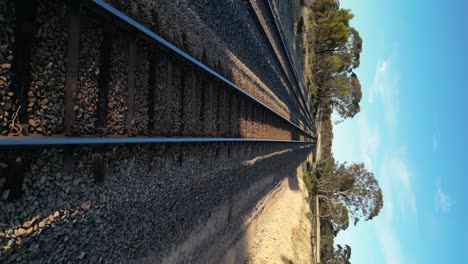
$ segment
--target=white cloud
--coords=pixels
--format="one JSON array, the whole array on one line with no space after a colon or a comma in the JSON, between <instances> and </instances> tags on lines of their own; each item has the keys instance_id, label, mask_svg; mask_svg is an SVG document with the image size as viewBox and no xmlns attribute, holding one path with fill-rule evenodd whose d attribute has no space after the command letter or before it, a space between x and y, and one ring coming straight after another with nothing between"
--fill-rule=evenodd
<instances>
[{"instance_id":1,"label":"white cloud","mask_svg":"<svg viewBox=\"0 0 468 264\"><path fill-rule=\"evenodd\" d=\"M417 208L415 195L411 183L411 174L404 160L402 150L388 155L380 171L380 177L379 181L384 195L384 206L380 214L375 221L374 226L376 232L380 247L384 255L385 263L390 264L395 264L404 263L404 253L398 235L395 220L414 219L417 215Z\"/></svg>"},{"instance_id":2,"label":"white cloud","mask_svg":"<svg viewBox=\"0 0 468 264\"><path fill-rule=\"evenodd\" d=\"M382 249L385 261L386 264L399 264L403 263L403 255L401 247L400 242L391 224L387 221L383 220L384 221L376 221L374 226L379 242L381 249Z\"/></svg>"},{"instance_id":3,"label":"white cloud","mask_svg":"<svg viewBox=\"0 0 468 264\"><path fill-rule=\"evenodd\" d=\"M368 105L357 117L357 125L340 124L340 128L335 130L338 137L344 138L341 146L335 146L334 140L334 148L346 149L348 155L346 160L338 159L342 161L348 160L364 162L369 171L374 171L383 193L384 205L379 215L370 223L377 239L384 261L378 261L388 264L396 264L405 263L405 255L410 253L402 245L400 239L402 222L409 223L417 220L418 210L416 196L413 189L414 179L405 157L405 147L401 144L396 136L396 132L399 115L399 81L397 71L393 66L392 60L389 58L377 64L373 83L368 90ZM438 137L435 142L438 148Z\"/></svg>"},{"instance_id":4,"label":"white cloud","mask_svg":"<svg viewBox=\"0 0 468 264\"><path fill-rule=\"evenodd\" d=\"M382 85L388 70L388 66L389 60L386 60L377 64L376 70L372 87L370 89L369 97L369 101L370 103L374 103L374 101L375 97L382 93L384 85Z\"/></svg>"},{"instance_id":5,"label":"white cloud","mask_svg":"<svg viewBox=\"0 0 468 264\"><path fill-rule=\"evenodd\" d=\"M402 217L417 215L417 207L415 194L412 188L411 178L411 174L406 164L402 158L402 151L399 151L387 156L383 165L380 171L380 177L379 181L385 198L385 208L388 201L392 205L388 208L393 211L388 213L392 216L396 213Z\"/></svg>"},{"instance_id":6,"label":"white cloud","mask_svg":"<svg viewBox=\"0 0 468 264\"><path fill-rule=\"evenodd\" d=\"M396 156L391 159L391 166L390 170L392 174L394 174L393 188L399 193L398 198L400 209L402 214L406 214L408 208L413 214L417 212L415 195L412 189L410 178L410 174L406 165L400 157Z\"/></svg>"},{"instance_id":7,"label":"white cloud","mask_svg":"<svg viewBox=\"0 0 468 264\"><path fill-rule=\"evenodd\" d=\"M373 129L369 126L368 121L365 115L360 116L358 121L359 137L359 156L362 162L364 162L366 166L369 170L372 170L373 166L372 160L375 156L379 146L380 142L380 135L378 129Z\"/></svg>"},{"instance_id":8,"label":"white cloud","mask_svg":"<svg viewBox=\"0 0 468 264\"><path fill-rule=\"evenodd\" d=\"M369 102L372 104L377 103L381 103L383 107L384 114L389 126L393 129L396 125L397 119L399 112L400 107L399 102L399 77L395 73L392 68L392 62L391 57L377 64L373 83L370 89L369 94Z\"/></svg>"},{"instance_id":9,"label":"white cloud","mask_svg":"<svg viewBox=\"0 0 468 264\"><path fill-rule=\"evenodd\" d=\"M434 199L436 208L441 211L445 213L449 212L453 202L450 198L446 192L444 192L440 186L441 185L439 185L435 194L435 198Z\"/></svg>"},{"instance_id":10,"label":"white cloud","mask_svg":"<svg viewBox=\"0 0 468 264\"><path fill-rule=\"evenodd\" d=\"M388 61L389 60L385 61L379 65L378 70L381 73L385 74L387 72L388 68Z\"/></svg>"},{"instance_id":11,"label":"white cloud","mask_svg":"<svg viewBox=\"0 0 468 264\"><path fill-rule=\"evenodd\" d=\"M333 153L336 160L342 162L346 161L349 162L363 162L368 170L372 171L374 166L373 161L377 155L380 144L381 135L379 130L369 125L367 116L364 113L356 117L357 123L353 120L353 122L344 122L334 126L334 130ZM336 112L331 118L338 118Z\"/></svg>"}]
</instances>

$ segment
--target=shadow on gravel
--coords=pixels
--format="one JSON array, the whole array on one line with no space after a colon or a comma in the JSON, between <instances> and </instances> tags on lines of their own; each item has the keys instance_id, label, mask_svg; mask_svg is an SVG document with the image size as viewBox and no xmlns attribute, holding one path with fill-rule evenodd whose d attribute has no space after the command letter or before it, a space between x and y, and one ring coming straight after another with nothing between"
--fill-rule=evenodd
<instances>
[{"instance_id":1,"label":"shadow on gravel","mask_svg":"<svg viewBox=\"0 0 468 264\"><path fill-rule=\"evenodd\" d=\"M160 263L162 258L178 249L192 238L197 227L201 234L193 239L188 251L178 252L178 261L186 263L219 263L231 246L242 237L242 226L244 217L251 213L257 203L283 179L296 174L297 167L305 161L312 148L297 148L297 144L260 144L220 143L214 144L177 144L121 145L108 148L103 157L106 171L103 183L96 184L93 174L96 149L88 147L76 147L71 151L76 164L73 175L63 173L64 150L59 148L27 149L23 157L28 164L24 164L25 174L22 188L24 192L20 199L12 201L1 201L0 221L2 228L0 261L20 257L27 262L38 260L42 262L59 262L65 260L96 263L102 258L110 262L135 262ZM297 183L291 182L290 188L297 188ZM237 256L248 254L240 249ZM4 151L0 157L6 155L8 151Z\"/></svg>"},{"instance_id":2,"label":"shadow on gravel","mask_svg":"<svg viewBox=\"0 0 468 264\"><path fill-rule=\"evenodd\" d=\"M203 252L195 257L193 263L245 263L249 255L249 240L244 221L247 216L255 212L257 203L260 201L278 185L283 179L288 178L289 187L293 190L299 189L298 183L296 177L298 167L302 166L307 157L310 152L310 148L298 149L291 152L287 152L271 158L263 160L251 167L244 167L233 172L234 181L225 179L225 183L230 182L223 189L230 193L218 201L231 200L228 221L220 228L215 233L212 240L206 240L199 244L194 252ZM207 226L214 219L208 219Z\"/></svg>"},{"instance_id":3,"label":"shadow on gravel","mask_svg":"<svg viewBox=\"0 0 468 264\"><path fill-rule=\"evenodd\" d=\"M299 183L297 177L296 177L290 176L292 177L288 177L288 185L290 189L296 191L300 190L299 185Z\"/></svg>"}]
</instances>

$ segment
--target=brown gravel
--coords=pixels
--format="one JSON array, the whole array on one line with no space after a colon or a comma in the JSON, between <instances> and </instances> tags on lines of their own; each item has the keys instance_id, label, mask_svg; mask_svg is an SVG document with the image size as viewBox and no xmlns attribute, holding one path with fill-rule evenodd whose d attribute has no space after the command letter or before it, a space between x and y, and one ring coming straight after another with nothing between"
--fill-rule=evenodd
<instances>
[{"instance_id":1,"label":"brown gravel","mask_svg":"<svg viewBox=\"0 0 468 264\"><path fill-rule=\"evenodd\" d=\"M118 33L119 29L115 29L113 33L113 42L111 60L111 77L109 85L109 90L107 112L107 134L114 135L121 135L126 133L126 128L125 123L127 107L127 94L128 88L127 84L128 70L128 42L122 34Z\"/></svg>"},{"instance_id":2,"label":"brown gravel","mask_svg":"<svg viewBox=\"0 0 468 264\"><path fill-rule=\"evenodd\" d=\"M35 22L36 28L31 59L31 67L32 81L30 85L30 90L28 98L28 106L27 110L29 122L29 133L50 135L55 134L59 134L63 132L63 118L64 108L63 104L65 80L65 60L68 23L65 4L58 1L48 1L38 4L37 16Z\"/></svg>"},{"instance_id":3,"label":"brown gravel","mask_svg":"<svg viewBox=\"0 0 468 264\"><path fill-rule=\"evenodd\" d=\"M109 90L107 101L107 115L105 129L98 132L110 135L126 135L184 136L245 137L285 139L299 139L288 132L293 128L277 117L271 116L264 117L258 107L238 98L238 93L192 66L159 49L152 51L148 43L138 41L134 115L130 132L127 128L127 96L128 38L124 37L125 31L117 27L113 27L111 52ZM62 133L64 84L65 79L65 54L68 23L64 3L57 1L51 1L46 4L40 4L38 10L36 35L33 45L31 90L29 96L28 118L29 132L49 135ZM249 62L236 59L233 64L226 63L226 56L234 58L240 54L232 53L230 49L221 52L214 43L204 43L195 38L194 33L213 35L217 31L201 33L198 28L183 30L168 30L164 20L167 14L159 12L139 12L146 4L159 9L159 3L134 1L140 19L167 38L172 43L198 58L222 75L248 87L249 92L261 99L270 96L277 98L270 102L278 111L287 106L287 102L279 100L283 93L276 94L266 88L268 78L260 79L261 75L248 75L253 69L247 68ZM75 133L79 135L96 135L97 110L100 70L101 51L103 43L103 28L98 16L89 10L82 8L78 90L76 104L73 108L76 113ZM9 132L16 106L10 101L11 93L6 90L0 90L2 107L4 134ZM0 65L3 71L1 78L9 82L11 64L5 63ZM113 2L118 8L129 7L126 2L117 1ZM208 14L221 12L210 5L207 9ZM261 90L251 88L252 83L260 84ZM150 80L149 70L154 71L154 78ZM200 17L193 20L198 23L202 21ZM4 49L6 53L11 53L6 45ZM168 13L175 12L168 7ZM207 25L200 24L201 29ZM234 13L242 11L235 9ZM229 40L230 45L235 43ZM291 108L293 112L300 113Z\"/></svg>"},{"instance_id":4,"label":"brown gravel","mask_svg":"<svg viewBox=\"0 0 468 264\"><path fill-rule=\"evenodd\" d=\"M14 95L8 88L11 83L11 79L12 75L11 68L13 61L13 51L12 49L14 41L14 22L15 18L14 5L13 1L0 1L0 28L3 28L0 32L0 91L0 135L5 135L11 132L16 132L10 127L13 116L17 109L16 105L12 101L12 96Z\"/></svg>"},{"instance_id":5,"label":"brown gravel","mask_svg":"<svg viewBox=\"0 0 468 264\"><path fill-rule=\"evenodd\" d=\"M219 2L186 0L177 2L169 1L159 1L137 0L137 15L131 15L128 9L120 9L125 13L162 36L197 59L202 60L205 49L207 55L206 64L226 77L288 118L292 114L300 113L297 102L293 100L292 91L287 90L285 78L276 64L273 55L264 41L259 29L249 26L254 24L246 7L242 2L230 2L220 6ZM123 1L107 1L118 8ZM182 40L185 35L187 45L183 45ZM298 116L294 118L300 120L304 117ZM231 69L223 72L220 68ZM191 50L183 48L189 46Z\"/></svg>"},{"instance_id":6,"label":"brown gravel","mask_svg":"<svg viewBox=\"0 0 468 264\"><path fill-rule=\"evenodd\" d=\"M98 81L100 65L100 47L103 39L102 32L102 28L100 23L92 19L93 14L86 10L82 9L83 18L81 19L80 32L80 46L79 65L78 90L76 106L76 121L75 132L79 134L94 134L96 130L95 123L97 116L96 112L98 99L97 97L98 87Z\"/></svg>"}]
</instances>

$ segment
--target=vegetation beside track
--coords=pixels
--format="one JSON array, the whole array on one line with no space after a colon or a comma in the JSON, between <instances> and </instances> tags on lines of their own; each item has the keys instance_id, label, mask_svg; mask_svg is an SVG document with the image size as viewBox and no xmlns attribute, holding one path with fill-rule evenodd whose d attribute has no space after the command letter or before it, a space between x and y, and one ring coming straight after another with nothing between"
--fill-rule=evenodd
<instances>
[{"instance_id":1,"label":"vegetation beside track","mask_svg":"<svg viewBox=\"0 0 468 264\"><path fill-rule=\"evenodd\" d=\"M320 204L315 216L320 219L317 245L321 248L317 255L318 263L350 263L351 249L349 245L342 246L334 244L334 239L340 231L347 229L350 222L356 224L361 220L370 220L377 216L383 206L383 198L381 189L372 172L367 171L363 163L340 163L334 159L332 150L333 134L332 112L341 119L337 123L353 117L360 112L360 103L362 96L361 85L358 77L354 71L360 64L360 56L362 49L362 39L356 29L351 26L350 22L354 15L349 9L341 8L338 0L303 0L304 12L304 23L297 32L303 36L306 71L309 91L313 96L314 115L318 140L314 164L304 176L304 180L311 196L311 208L316 207L314 202L317 198Z\"/></svg>"}]
</instances>

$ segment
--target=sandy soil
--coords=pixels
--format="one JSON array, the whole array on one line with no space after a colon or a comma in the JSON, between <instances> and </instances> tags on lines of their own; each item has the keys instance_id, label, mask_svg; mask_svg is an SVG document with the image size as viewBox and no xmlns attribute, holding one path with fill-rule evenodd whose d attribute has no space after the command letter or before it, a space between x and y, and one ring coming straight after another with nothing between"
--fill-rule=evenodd
<instances>
[{"instance_id":1,"label":"sandy soil","mask_svg":"<svg viewBox=\"0 0 468 264\"><path fill-rule=\"evenodd\" d=\"M255 172L264 175L230 198L211 210L212 214L208 220L199 222L182 243L174 246L169 254L157 263L204 263L208 264L231 263L252 263L256 264L271 263L293 263L297 264L312 263L313 259L311 236L313 230L309 216L308 195L302 177L305 167L305 162L298 163L291 163L292 157L288 162L272 170L260 170ZM257 157L243 163L247 166L254 166L263 162L269 163L268 167L278 163L272 159L290 154L294 156L301 151L284 150ZM150 257L141 263L154 263L154 258ZM304 160L311 161L311 155L308 155ZM240 170L239 175L244 174Z\"/></svg>"},{"instance_id":2,"label":"sandy soil","mask_svg":"<svg viewBox=\"0 0 468 264\"><path fill-rule=\"evenodd\" d=\"M287 178L280 183L277 188L270 193L258 204L256 209L257 213L252 215L246 222L248 223L244 231L233 246L229 249L223 258L221 263L253 263L257 264L270 263L312 263L312 252L310 236L311 232L311 223L306 214L310 211L307 201L307 192L301 179Z\"/></svg>"}]
</instances>

